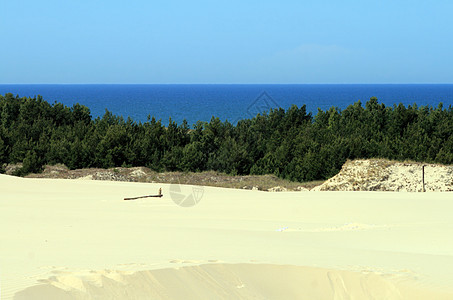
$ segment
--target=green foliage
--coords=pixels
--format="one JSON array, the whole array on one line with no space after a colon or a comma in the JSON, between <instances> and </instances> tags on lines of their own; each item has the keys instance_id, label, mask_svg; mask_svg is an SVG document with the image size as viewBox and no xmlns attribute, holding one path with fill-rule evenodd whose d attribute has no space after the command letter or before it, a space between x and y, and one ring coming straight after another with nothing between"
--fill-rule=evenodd
<instances>
[{"instance_id":1,"label":"green foliage","mask_svg":"<svg viewBox=\"0 0 453 300\"><path fill-rule=\"evenodd\" d=\"M24 176L30 173L38 173L42 171L42 167L43 163L41 158L40 157L34 150L31 150L27 152L23 161L23 165L20 169L15 172L15 175L20 176Z\"/></svg>"},{"instance_id":2,"label":"green foliage","mask_svg":"<svg viewBox=\"0 0 453 300\"><path fill-rule=\"evenodd\" d=\"M0 127L0 174L4 173L5 172L4 168L4 164L7 162L6 151L6 147L5 143L2 138L1 129Z\"/></svg>"},{"instance_id":3,"label":"green foliage","mask_svg":"<svg viewBox=\"0 0 453 300\"><path fill-rule=\"evenodd\" d=\"M150 115L147 122L138 124L129 118L125 120L106 110L104 117L93 120L87 107L77 104L70 108L60 103L49 104L41 98L23 98L7 94L0 97L0 173L4 164L23 162L23 167L17 171L18 175L41 171L44 164L63 163L72 169L90 167L146 166L156 171L197 171L213 170L231 174L273 174L282 178L298 181L308 181L326 179L336 174L347 159L366 158L384 158L453 164L453 110L451 106L445 109L441 102L436 108L414 105L406 107L402 104L386 107L373 97L363 107L360 100L343 110L333 107L326 111L321 110L314 116L306 112L306 107L293 106L286 110L279 108L249 119L239 121L236 126L214 117L208 122L197 122L191 129L185 120L179 125L170 118L167 127Z\"/></svg>"}]
</instances>

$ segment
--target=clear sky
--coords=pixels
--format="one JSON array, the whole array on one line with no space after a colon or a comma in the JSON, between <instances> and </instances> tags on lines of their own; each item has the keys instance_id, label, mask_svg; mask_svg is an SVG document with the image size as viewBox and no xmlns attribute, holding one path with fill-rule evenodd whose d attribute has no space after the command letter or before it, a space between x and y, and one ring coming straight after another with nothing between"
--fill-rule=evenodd
<instances>
[{"instance_id":1,"label":"clear sky","mask_svg":"<svg viewBox=\"0 0 453 300\"><path fill-rule=\"evenodd\" d=\"M319 0L315 1L245 1L231 0L225 1L121 0L0 0L0 83L453 83L453 0L418 1Z\"/></svg>"}]
</instances>

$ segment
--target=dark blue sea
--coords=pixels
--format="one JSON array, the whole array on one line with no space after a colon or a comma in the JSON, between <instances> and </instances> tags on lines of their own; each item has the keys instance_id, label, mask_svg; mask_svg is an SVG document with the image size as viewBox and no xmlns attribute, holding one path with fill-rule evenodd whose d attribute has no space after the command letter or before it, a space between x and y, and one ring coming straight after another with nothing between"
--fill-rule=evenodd
<instances>
[{"instance_id":1,"label":"dark blue sea","mask_svg":"<svg viewBox=\"0 0 453 300\"><path fill-rule=\"evenodd\" d=\"M364 107L366 102L371 97L377 97L380 103L390 106L401 103L407 106L415 103L419 106L429 105L436 107L441 102L447 107L453 104L453 84L325 84L279 85L227 85L221 84L207 85L199 84L195 85L173 84L166 85L94 84L19 84L0 84L0 94L11 93L15 95L31 97L41 95L48 103L60 102L68 106L78 103L89 107L94 118L102 116L107 109L117 115L121 115L125 118L130 117L136 121L146 121L148 114L162 120L167 125L170 117L179 124L185 119L192 125L198 120L209 121L212 116L235 123L240 119L249 118L264 110L277 107L288 108L293 104L300 106L306 104L307 110L315 115L319 108L326 110L333 106L343 109L361 99Z\"/></svg>"}]
</instances>

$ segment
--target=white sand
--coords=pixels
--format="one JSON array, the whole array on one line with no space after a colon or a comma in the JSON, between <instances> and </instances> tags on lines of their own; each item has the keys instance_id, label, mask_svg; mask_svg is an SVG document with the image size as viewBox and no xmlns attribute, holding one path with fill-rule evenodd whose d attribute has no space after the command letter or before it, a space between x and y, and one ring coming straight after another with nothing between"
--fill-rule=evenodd
<instances>
[{"instance_id":1,"label":"white sand","mask_svg":"<svg viewBox=\"0 0 453 300\"><path fill-rule=\"evenodd\" d=\"M288 192L274 193L204 187L204 196L199 204L190 208L183 208L174 204L169 195L169 185L72 180L24 179L0 175L0 277L1 299L200 299L453 299L453 193L335 192ZM123 198L155 193L160 186L165 197L123 202ZM191 193L192 187L182 187L182 193Z\"/></svg>"},{"instance_id":2,"label":"white sand","mask_svg":"<svg viewBox=\"0 0 453 300\"><path fill-rule=\"evenodd\" d=\"M423 192L423 180L424 180L426 192L440 192L453 191L453 165L424 164L413 162L403 162L391 161L383 159L372 159L362 160L361 159L346 162L338 174L313 189L312 191L388 191L411 192Z\"/></svg>"}]
</instances>

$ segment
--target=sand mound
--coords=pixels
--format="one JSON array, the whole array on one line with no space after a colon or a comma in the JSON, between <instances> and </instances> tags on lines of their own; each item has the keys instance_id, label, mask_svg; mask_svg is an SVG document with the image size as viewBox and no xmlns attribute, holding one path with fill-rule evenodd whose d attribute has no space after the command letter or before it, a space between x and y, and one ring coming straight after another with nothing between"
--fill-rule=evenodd
<instances>
[{"instance_id":1,"label":"sand mound","mask_svg":"<svg viewBox=\"0 0 453 300\"><path fill-rule=\"evenodd\" d=\"M49 278L44 284L28 288L16 294L13 300L44 299L72 300L83 299L313 299L364 299L384 300L420 299L421 291L391 281L382 276L371 273L363 273L304 267L262 264L207 264L205 265L147 271L142 271L131 273L109 271L93 272L86 276L66 275ZM435 299L447 299L448 295L437 294Z\"/></svg>"},{"instance_id":2,"label":"sand mound","mask_svg":"<svg viewBox=\"0 0 453 300\"><path fill-rule=\"evenodd\" d=\"M339 173L321 185L311 190L316 191L391 191L420 192L423 190L422 177L422 167L424 166L425 191L430 192L438 192L453 191L453 166L447 166L432 164L410 163L404 163L385 160L373 159L371 160L356 160L346 162Z\"/></svg>"}]
</instances>

